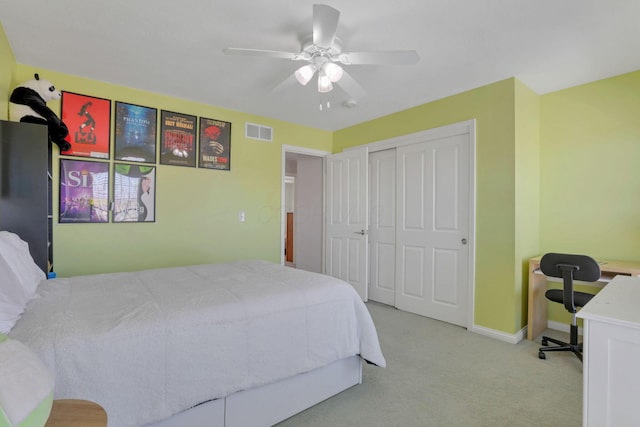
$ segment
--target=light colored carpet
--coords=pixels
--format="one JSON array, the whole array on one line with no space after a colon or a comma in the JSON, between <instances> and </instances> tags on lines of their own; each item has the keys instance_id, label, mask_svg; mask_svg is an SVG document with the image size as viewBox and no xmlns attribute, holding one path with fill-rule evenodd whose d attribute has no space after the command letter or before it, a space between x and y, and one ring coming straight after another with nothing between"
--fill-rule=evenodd
<instances>
[{"instance_id":1,"label":"light colored carpet","mask_svg":"<svg viewBox=\"0 0 640 427\"><path fill-rule=\"evenodd\" d=\"M470 332L463 328L401 311L386 305L370 302L367 305L376 325L387 364L385 369L365 365L363 373L363 383L339 394L279 424L279 427L375 426L430 427L471 427L580 426L582 418L582 363L570 352L549 353L546 360L538 359L539 342L523 341L516 345L503 342ZM552 336L562 339L567 339L565 334L554 331L545 331Z\"/></svg>"}]
</instances>

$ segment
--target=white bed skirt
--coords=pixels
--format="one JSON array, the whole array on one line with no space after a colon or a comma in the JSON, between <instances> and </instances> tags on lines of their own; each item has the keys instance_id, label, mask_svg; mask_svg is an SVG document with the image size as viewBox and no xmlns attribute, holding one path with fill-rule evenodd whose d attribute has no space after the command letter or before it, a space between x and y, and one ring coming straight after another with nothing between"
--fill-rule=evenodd
<instances>
[{"instance_id":1,"label":"white bed skirt","mask_svg":"<svg viewBox=\"0 0 640 427\"><path fill-rule=\"evenodd\" d=\"M148 424L147 427L268 427L284 420L312 406L361 382L362 378L362 360L358 355L331 363L324 367L270 384L232 394L224 398L207 402L156 423Z\"/></svg>"}]
</instances>

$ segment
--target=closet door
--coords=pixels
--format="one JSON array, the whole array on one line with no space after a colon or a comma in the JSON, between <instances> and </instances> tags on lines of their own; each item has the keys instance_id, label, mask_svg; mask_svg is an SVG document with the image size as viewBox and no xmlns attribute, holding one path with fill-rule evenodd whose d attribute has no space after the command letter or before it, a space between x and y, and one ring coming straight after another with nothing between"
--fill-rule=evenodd
<instances>
[{"instance_id":1,"label":"closet door","mask_svg":"<svg viewBox=\"0 0 640 427\"><path fill-rule=\"evenodd\" d=\"M389 305L395 305L395 274L396 254L395 245L396 223L396 149L389 149L370 153L369 160L370 212L369 216L370 226L369 241L370 255L369 299Z\"/></svg>"},{"instance_id":2,"label":"closet door","mask_svg":"<svg viewBox=\"0 0 640 427\"><path fill-rule=\"evenodd\" d=\"M469 136L465 134L439 138L397 148L397 196L398 200L396 244L396 306L400 309L467 327L469 279L468 275L469 248L467 244L469 223L469 162L470 148Z\"/></svg>"}]
</instances>

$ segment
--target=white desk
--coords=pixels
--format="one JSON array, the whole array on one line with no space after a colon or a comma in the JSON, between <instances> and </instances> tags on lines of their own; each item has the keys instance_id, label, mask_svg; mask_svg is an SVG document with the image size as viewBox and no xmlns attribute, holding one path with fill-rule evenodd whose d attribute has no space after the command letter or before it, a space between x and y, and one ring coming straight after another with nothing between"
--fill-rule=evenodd
<instances>
[{"instance_id":1,"label":"white desk","mask_svg":"<svg viewBox=\"0 0 640 427\"><path fill-rule=\"evenodd\" d=\"M640 400L640 370L638 362L640 361L640 277L617 276L578 312L577 316L584 319L584 347L583 426L598 427L633 427L640 426L640 412L638 408Z\"/></svg>"}]
</instances>

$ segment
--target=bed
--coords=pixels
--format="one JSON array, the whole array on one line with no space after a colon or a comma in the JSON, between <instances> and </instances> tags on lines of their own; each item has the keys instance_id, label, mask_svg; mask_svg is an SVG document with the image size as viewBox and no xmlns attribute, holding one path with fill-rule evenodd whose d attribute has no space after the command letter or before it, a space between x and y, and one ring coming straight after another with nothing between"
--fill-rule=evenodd
<instances>
[{"instance_id":1,"label":"bed","mask_svg":"<svg viewBox=\"0 0 640 427\"><path fill-rule=\"evenodd\" d=\"M212 264L41 280L37 286L37 297L31 298L8 335L31 348L55 375L54 395L56 399L77 398L95 401L107 410L110 427L144 426L265 426L272 425L360 382L363 362L385 367L375 327L366 307L350 285L338 279L262 261L240 261L224 264Z\"/></svg>"}]
</instances>

